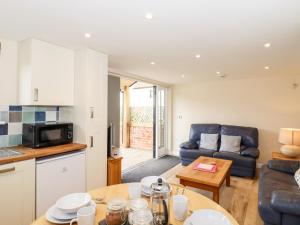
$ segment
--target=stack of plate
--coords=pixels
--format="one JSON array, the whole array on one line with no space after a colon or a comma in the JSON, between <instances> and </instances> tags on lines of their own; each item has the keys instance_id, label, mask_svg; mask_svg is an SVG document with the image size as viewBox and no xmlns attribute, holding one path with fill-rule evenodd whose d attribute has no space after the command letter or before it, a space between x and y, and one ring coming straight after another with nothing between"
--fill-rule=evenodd
<instances>
[{"instance_id":1,"label":"stack of plate","mask_svg":"<svg viewBox=\"0 0 300 225\"><path fill-rule=\"evenodd\" d=\"M190 217L186 219L183 225L195 225L199 224L199 221L204 221L205 225L232 225L232 224L229 220L222 212L210 209L201 209L203 210L198 210L193 213Z\"/></svg>"},{"instance_id":2,"label":"stack of plate","mask_svg":"<svg viewBox=\"0 0 300 225\"><path fill-rule=\"evenodd\" d=\"M140 184L141 182L141 191L142 195L147 196L151 196L151 186L152 184L157 182L158 178L160 178L162 177L157 176L147 176L149 177L145 177L141 180ZM165 182L166 181L162 178L162 180Z\"/></svg>"},{"instance_id":3,"label":"stack of plate","mask_svg":"<svg viewBox=\"0 0 300 225\"><path fill-rule=\"evenodd\" d=\"M49 208L46 214L46 218L49 222L57 224L69 224L72 219L76 218L77 214L77 212L80 208L85 206L92 205L96 207L96 204L91 200L91 196L89 194L85 193L75 193L64 196L58 200L57 200L56 204Z\"/></svg>"}]
</instances>

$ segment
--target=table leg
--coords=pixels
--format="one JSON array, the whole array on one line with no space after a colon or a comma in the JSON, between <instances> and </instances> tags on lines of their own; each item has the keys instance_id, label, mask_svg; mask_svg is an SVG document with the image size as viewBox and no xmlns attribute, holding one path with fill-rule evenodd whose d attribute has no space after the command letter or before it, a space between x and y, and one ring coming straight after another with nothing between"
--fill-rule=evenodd
<instances>
[{"instance_id":1,"label":"table leg","mask_svg":"<svg viewBox=\"0 0 300 225\"><path fill-rule=\"evenodd\" d=\"M219 190L217 189L213 191L213 201L214 201L219 204Z\"/></svg>"},{"instance_id":2,"label":"table leg","mask_svg":"<svg viewBox=\"0 0 300 225\"><path fill-rule=\"evenodd\" d=\"M230 180L231 170L229 169L226 175L226 186L228 186L229 188L230 184Z\"/></svg>"},{"instance_id":3,"label":"table leg","mask_svg":"<svg viewBox=\"0 0 300 225\"><path fill-rule=\"evenodd\" d=\"M228 186L229 188L230 184L230 173L229 173L226 178L226 186Z\"/></svg>"}]
</instances>

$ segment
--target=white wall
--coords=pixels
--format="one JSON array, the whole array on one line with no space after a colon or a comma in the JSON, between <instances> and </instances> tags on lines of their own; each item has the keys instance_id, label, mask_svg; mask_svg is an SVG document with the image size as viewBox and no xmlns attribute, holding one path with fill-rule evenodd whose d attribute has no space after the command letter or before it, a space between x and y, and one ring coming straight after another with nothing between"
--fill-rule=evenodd
<instances>
[{"instance_id":1,"label":"white wall","mask_svg":"<svg viewBox=\"0 0 300 225\"><path fill-rule=\"evenodd\" d=\"M179 149L179 144L184 141L188 140L189 129L191 123L215 123L257 127L259 130L259 147L261 151L260 162L265 162L271 158L271 151L279 151L278 136L279 129L282 127L293 127L300 128L300 76L295 77L243 79L237 80L219 80L215 82L211 82L173 86L173 148L175 152ZM299 87L294 90L292 83L299 83Z\"/></svg>"},{"instance_id":2,"label":"white wall","mask_svg":"<svg viewBox=\"0 0 300 225\"><path fill-rule=\"evenodd\" d=\"M1 45L0 64L0 85L1 83L0 90L0 105L16 104L17 102L17 69L18 47L17 42L7 40L3 39L0 38Z\"/></svg>"}]
</instances>

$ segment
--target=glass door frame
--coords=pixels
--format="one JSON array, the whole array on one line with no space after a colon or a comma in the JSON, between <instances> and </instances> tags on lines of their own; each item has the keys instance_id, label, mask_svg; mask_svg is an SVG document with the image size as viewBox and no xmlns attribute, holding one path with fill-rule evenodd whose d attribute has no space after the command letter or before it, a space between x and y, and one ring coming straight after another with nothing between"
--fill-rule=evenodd
<instances>
[{"instance_id":1,"label":"glass door frame","mask_svg":"<svg viewBox=\"0 0 300 225\"><path fill-rule=\"evenodd\" d=\"M153 158L158 158L163 156L167 154L168 146L168 89L164 87L158 85L153 87L154 98L153 111ZM164 105L164 109L163 118L164 126L163 133L164 131L163 138L163 145L161 145L159 135L161 135L160 123L159 119L160 119L159 111L160 103L160 97L159 93L160 91L164 91L163 101Z\"/></svg>"}]
</instances>

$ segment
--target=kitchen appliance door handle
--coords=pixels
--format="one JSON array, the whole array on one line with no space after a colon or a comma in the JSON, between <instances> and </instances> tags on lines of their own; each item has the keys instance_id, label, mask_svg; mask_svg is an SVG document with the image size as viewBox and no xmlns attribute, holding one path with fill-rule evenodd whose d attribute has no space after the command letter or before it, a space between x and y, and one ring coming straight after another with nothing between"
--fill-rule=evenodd
<instances>
[{"instance_id":1,"label":"kitchen appliance door handle","mask_svg":"<svg viewBox=\"0 0 300 225\"><path fill-rule=\"evenodd\" d=\"M38 88L34 88L34 101L37 102L38 102L39 96L39 92Z\"/></svg>"},{"instance_id":2,"label":"kitchen appliance door handle","mask_svg":"<svg viewBox=\"0 0 300 225\"><path fill-rule=\"evenodd\" d=\"M8 168L0 170L0 174L11 172L15 171L15 167L10 167L12 168Z\"/></svg>"}]
</instances>

